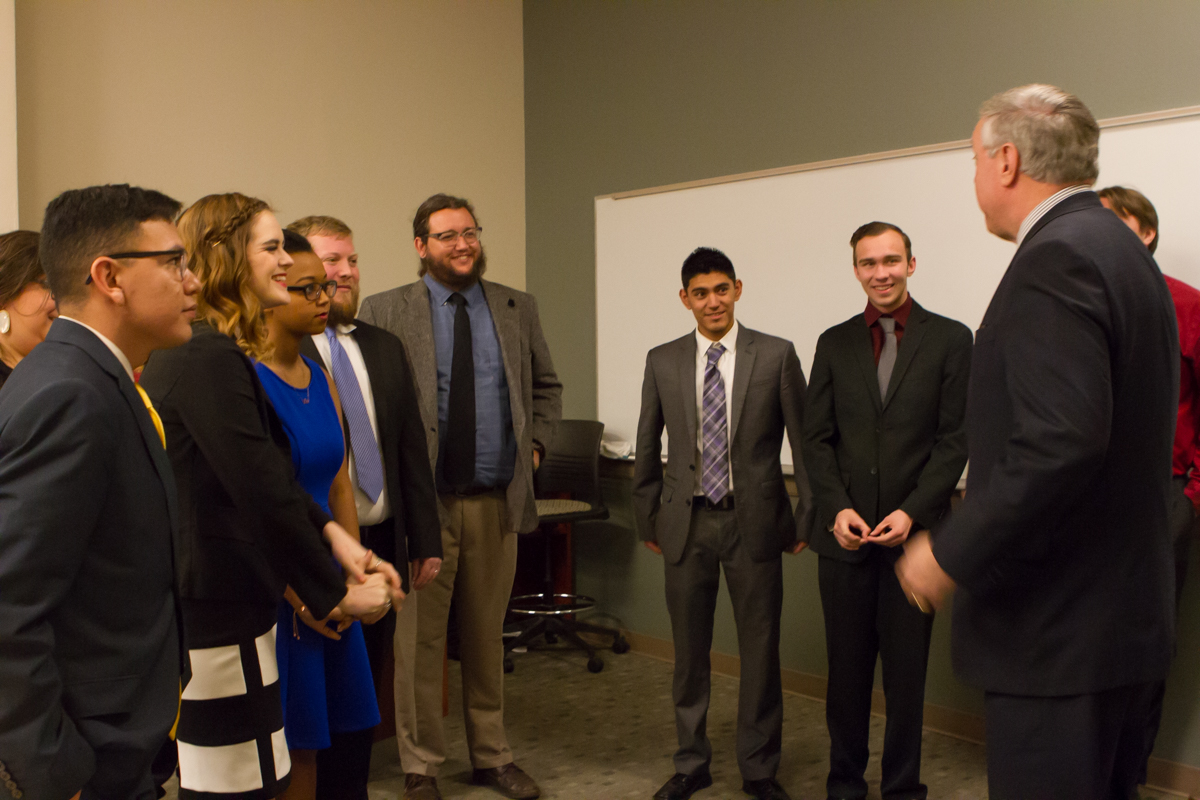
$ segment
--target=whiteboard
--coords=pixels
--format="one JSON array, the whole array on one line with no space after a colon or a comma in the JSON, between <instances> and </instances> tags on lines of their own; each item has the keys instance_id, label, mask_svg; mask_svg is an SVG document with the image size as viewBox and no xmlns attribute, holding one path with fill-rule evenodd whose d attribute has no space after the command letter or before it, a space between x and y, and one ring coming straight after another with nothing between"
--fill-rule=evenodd
<instances>
[{"instance_id":1,"label":"whiteboard","mask_svg":"<svg viewBox=\"0 0 1200 800\"><path fill-rule=\"evenodd\" d=\"M612 437L634 443L647 350L693 331L696 321L679 300L681 264L696 246L717 247L730 257L745 288L734 313L741 324L793 341L807 376L819 334L865 309L866 295L853 276L849 238L859 225L876 219L896 224L910 235L917 264L908 290L925 308L977 328L992 294L1016 248L988 233L974 196L972 155L968 145L952 143L939 151L624 197L605 196L595 200L596 248L598 415ZM1164 272L1200 287L1200 146L1200 112L1188 116L1105 128L1101 133L1099 187L1118 184L1140 189L1155 205L1160 218L1161 243L1155 256ZM785 442L784 463L792 462Z\"/></svg>"}]
</instances>

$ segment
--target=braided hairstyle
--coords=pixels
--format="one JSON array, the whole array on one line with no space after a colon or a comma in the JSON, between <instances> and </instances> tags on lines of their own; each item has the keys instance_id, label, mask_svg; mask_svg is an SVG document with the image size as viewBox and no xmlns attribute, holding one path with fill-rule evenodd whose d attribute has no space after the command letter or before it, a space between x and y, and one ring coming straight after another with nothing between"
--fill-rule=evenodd
<instances>
[{"instance_id":1,"label":"braided hairstyle","mask_svg":"<svg viewBox=\"0 0 1200 800\"><path fill-rule=\"evenodd\" d=\"M242 351L253 358L263 359L270 349L262 305L250 285L251 272L247 254L253 221L262 212L272 210L265 201L238 193L208 195L197 201L180 215L178 226L186 248L188 265L201 282L196 314L218 330L235 339Z\"/></svg>"}]
</instances>

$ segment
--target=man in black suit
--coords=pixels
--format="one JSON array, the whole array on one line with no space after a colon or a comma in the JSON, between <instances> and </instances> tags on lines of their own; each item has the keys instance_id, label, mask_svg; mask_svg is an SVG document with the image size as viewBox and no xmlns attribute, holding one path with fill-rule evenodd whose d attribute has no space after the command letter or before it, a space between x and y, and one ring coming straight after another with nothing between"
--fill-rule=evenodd
<instances>
[{"instance_id":1,"label":"man in black suit","mask_svg":"<svg viewBox=\"0 0 1200 800\"><path fill-rule=\"evenodd\" d=\"M648 548L664 557L666 592L675 648L673 695L679 747L674 756L675 774L653 797L665 800L684 800L712 783L710 768L712 750L706 731L710 684L709 656L720 573L725 573L738 632L740 664L737 757L745 791L762 800L786 800L788 795L775 779L780 759L782 700L779 654L783 551L799 552L804 546L811 513L807 479L800 450L805 400L805 379L792 342L739 326L733 310L743 288L729 259L719 250L699 247L683 263L680 299L696 318L697 330L648 352L637 438L633 499L638 529ZM793 513L779 459L785 429L791 443L799 505ZM666 471L661 460L663 427L670 440Z\"/></svg>"},{"instance_id":2,"label":"man in black suit","mask_svg":"<svg viewBox=\"0 0 1200 800\"><path fill-rule=\"evenodd\" d=\"M185 265L183 246L173 221L181 205L157 192L121 185L67 191L51 202L44 217L40 257L61 312L44 342L20 363L0 394L0 676L0 768L13 798L154 798L150 764L176 718L179 700L181 655L174 586L173 533L177 524L176 490L157 415L133 381L133 366L143 364L152 350L180 345L190 338L199 283Z\"/></svg>"},{"instance_id":3,"label":"man in black suit","mask_svg":"<svg viewBox=\"0 0 1200 800\"><path fill-rule=\"evenodd\" d=\"M339 284L331 303L327 331L305 343L304 354L325 365L338 387L349 435L351 480L354 486L362 543L386 560L401 565L411 561L411 573L401 568L404 591L421 590L440 570L442 550L436 493L412 375L401 341L389 332L356 319L359 302L359 266L351 229L343 222L330 216L309 216L292 223L287 229L305 237L324 265L327 277ZM332 747L318 754L318 795L334 795L336 775L366 775L374 730L332 735ZM391 706L391 672L384 669L396 629L396 612L390 609L385 618L363 630L377 695ZM394 708L380 708L385 719L394 715ZM355 427L363 419L369 424Z\"/></svg>"},{"instance_id":4,"label":"man in black suit","mask_svg":"<svg viewBox=\"0 0 1200 800\"><path fill-rule=\"evenodd\" d=\"M968 408L970 476L964 503L934 534L912 537L897 567L902 583L920 603L939 606L956 584L953 653L958 675L985 691L990 798L1129 798L1135 789L1154 686L1166 676L1173 640L1172 546L1168 528L1173 428L1178 398L1180 352L1171 298L1161 274L1143 243L1089 190L1097 175L1098 125L1080 100L1051 86L1031 85L1007 91L986 102L973 135L976 195L990 231L1018 247L976 334Z\"/></svg>"},{"instance_id":5,"label":"man in black suit","mask_svg":"<svg viewBox=\"0 0 1200 800\"><path fill-rule=\"evenodd\" d=\"M816 510L809 546L819 555L818 578L824 614L829 672L826 713L831 742L827 795L831 798L866 798L869 722L876 658L882 659L887 715L882 764L881 796L887 800L924 800L928 792L920 780L923 703L932 618L910 605L895 576L894 565L911 530L928 528L944 517L968 456L964 423L972 341L968 327L923 309L908 293L907 281L917 268L908 235L892 224L876 221L859 227L851 238L853 270L868 296L867 310L824 332L818 341L808 389L803 450Z\"/></svg>"}]
</instances>

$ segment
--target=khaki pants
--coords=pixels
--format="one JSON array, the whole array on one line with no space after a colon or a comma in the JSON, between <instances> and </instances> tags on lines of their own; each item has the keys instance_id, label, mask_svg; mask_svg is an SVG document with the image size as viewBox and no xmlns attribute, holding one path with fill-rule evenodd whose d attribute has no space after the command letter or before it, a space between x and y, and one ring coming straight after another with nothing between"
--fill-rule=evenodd
<instances>
[{"instance_id":1,"label":"khaki pants","mask_svg":"<svg viewBox=\"0 0 1200 800\"><path fill-rule=\"evenodd\" d=\"M440 573L429 586L408 595L397 615L395 643L395 695L397 739L403 771L434 776L446 756L442 714L442 678L447 624L451 597L456 598L466 736L472 767L479 769L501 766L513 760L503 725L503 624L514 578L517 558L517 534L506 529L506 503L501 491L472 497L441 496L441 501L449 511L450 525L442 530L443 561Z\"/></svg>"}]
</instances>

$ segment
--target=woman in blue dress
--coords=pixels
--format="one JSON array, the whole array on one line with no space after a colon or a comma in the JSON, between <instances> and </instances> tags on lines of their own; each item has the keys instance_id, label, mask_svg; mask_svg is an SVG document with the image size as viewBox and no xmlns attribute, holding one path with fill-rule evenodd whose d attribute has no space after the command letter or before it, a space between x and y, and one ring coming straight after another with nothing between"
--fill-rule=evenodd
<instances>
[{"instance_id":1,"label":"woman in blue dress","mask_svg":"<svg viewBox=\"0 0 1200 800\"><path fill-rule=\"evenodd\" d=\"M360 621L345 620L336 625L315 620L290 587L280 605L276 647L284 714L284 729L292 762L292 782L283 799L365 798L369 763L353 764L329 761L320 757L342 751L332 747L347 736L369 736L380 719ZM295 261L286 273L290 303L268 311L267 324L271 349L255 367L287 433L297 479L319 505L355 537L358 533L356 508L348 471L337 390L320 366L300 353L302 339L323 332L336 282L328 281L322 264L303 237L287 231L284 246Z\"/></svg>"}]
</instances>

